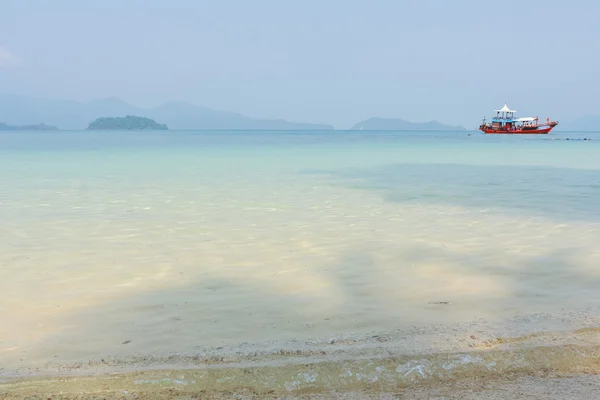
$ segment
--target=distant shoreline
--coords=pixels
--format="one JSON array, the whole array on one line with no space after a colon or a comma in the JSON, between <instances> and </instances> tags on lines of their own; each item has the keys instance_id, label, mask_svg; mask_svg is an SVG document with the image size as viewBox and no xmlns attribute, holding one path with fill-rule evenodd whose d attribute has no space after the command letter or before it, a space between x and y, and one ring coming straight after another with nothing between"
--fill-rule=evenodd
<instances>
[{"instance_id":1,"label":"distant shoreline","mask_svg":"<svg viewBox=\"0 0 600 400\"><path fill-rule=\"evenodd\" d=\"M478 132L475 129L471 130L413 130L409 129L387 130L354 130L348 129L320 130L308 129L310 130L298 129L228 129L224 128L218 129L170 129L166 130L154 129L88 129L56 129L51 132L113 132L138 133L159 132L167 134L177 132L291 132L314 133L354 133L358 134L362 133L385 132L393 133L395 132L418 133L438 132L441 133L467 133ZM29 130L6 130L6 132L42 132L34 129Z\"/></svg>"},{"instance_id":2,"label":"distant shoreline","mask_svg":"<svg viewBox=\"0 0 600 400\"><path fill-rule=\"evenodd\" d=\"M57 127L44 124L43 123L39 124L15 125L11 125L0 122L0 132L7 131L58 131Z\"/></svg>"},{"instance_id":3,"label":"distant shoreline","mask_svg":"<svg viewBox=\"0 0 600 400\"><path fill-rule=\"evenodd\" d=\"M167 125L170 130L260 130L345 131L349 130L390 131L412 130L471 131L466 125L474 127L479 124L479 118L464 125L457 125L440 122L434 119L420 122L412 122L395 116L389 117L372 116L355 123L348 122L348 129L340 129L326 123L296 122L278 118L250 117L237 112L218 110L183 102L166 102L158 106L149 108L139 107L113 97L84 102L39 98L13 94L0 94L0 121L14 125L44 123L57 127L61 130L81 130L86 128L90 122L100 117L119 118L129 115L136 115L155 120ZM556 129L568 131L596 131L596 126L600 126L600 115L587 115L572 120L561 122Z\"/></svg>"},{"instance_id":4,"label":"distant shoreline","mask_svg":"<svg viewBox=\"0 0 600 400\"><path fill-rule=\"evenodd\" d=\"M34 129L24 129L0 129L0 133L66 133L70 132L103 133L111 132L132 134L155 133L171 134L200 132L205 133L242 133L246 132L267 133L303 133L312 134L317 133L340 134L346 133L351 134L402 133L423 134L432 133L449 134L447 135L460 134L483 134L476 129L454 130L413 130L409 129L387 130L353 130L345 129L325 130L283 129L170 129L166 130L152 129L57 129L48 130ZM546 135L527 135L528 137L537 136L551 137L556 136L556 133L563 134L567 133L586 134L596 134L600 133L600 129L596 130L561 130L557 129L552 134ZM511 135L509 136L523 137L523 135Z\"/></svg>"}]
</instances>

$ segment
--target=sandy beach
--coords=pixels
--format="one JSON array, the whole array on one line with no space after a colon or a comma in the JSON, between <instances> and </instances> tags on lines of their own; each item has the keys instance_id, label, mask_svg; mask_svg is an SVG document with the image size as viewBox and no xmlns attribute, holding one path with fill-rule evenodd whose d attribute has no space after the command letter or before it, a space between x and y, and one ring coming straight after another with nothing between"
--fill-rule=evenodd
<instances>
[{"instance_id":1,"label":"sandy beach","mask_svg":"<svg viewBox=\"0 0 600 400\"><path fill-rule=\"evenodd\" d=\"M507 397L519 399L563 399L566 392L573 399L587 399L600 388L600 329L590 327L571 331L556 331L531 334L520 337L494 337L491 331L479 337L471 335L467 341L453 340L439 331L423 331L420 342L415 336L377 335L354 342L332 341L328 343L295 343L293 347L256 351L256 344L246 354L239 348L218 348L200 355L172 356L160 359L146 356L109 359L72 364L55 365L53 370L27 370L0 373L2 399L113 399L226 399L313 399L372 399L377 398L426 399L498 399ZM430 336L438 337L437 348L455 351L435 352L425 350L424 345L436 346ZM469 331L458 332L455 325L453 336L457 340Z\"/></svg>"},{"instance_id":2,"label":"sandy beach","mask_svg":"<svg viewBox=\"0 0 600 400\"><path fill-rule=\"evenodd\" d=\"M390 392L368 391L358 391L281 395L265 393L255 393L250 390L241 390L237 392L211 393L200 391L193 393L187 393L170 389L146 391L117 390L117 391L106 390L90 393L83 388L79 393L61 393L59 387L54 386L43 393L35 390L25 391L18 394L0 394L0 398L4 400L30 399L39 400L50 398L60 400L75 399L79 400L106 399L136 399L159 400L176 399L180 400L205 399L209 400L234 399L270 399L303 400L314 399L318 400L333 399L365 400L370 399L390 400L394 399L415 400L504 400L508 399L555 400L571 399L576 400L585 400L597 398L600 388L600 375L578 375L565 377L551 376L532 376L509 379L476 379L441 385L401 389Z\"/></svg>"}]
</instances>

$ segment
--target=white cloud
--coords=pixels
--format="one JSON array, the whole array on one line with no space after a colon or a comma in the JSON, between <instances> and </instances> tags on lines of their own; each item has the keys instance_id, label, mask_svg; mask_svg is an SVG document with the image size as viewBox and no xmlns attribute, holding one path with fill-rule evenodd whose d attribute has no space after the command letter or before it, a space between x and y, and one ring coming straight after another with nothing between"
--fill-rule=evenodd
<instances>
[{"instance_id":1,"label":"white cloud","mask_svg":"<svg viewBox=\"0 0 600 400\"><path fill-rule=\"evenodd\" d=\"M6 67L12 65L14 65L18 60L16 56L7 48L2 46L0 46L0 68L2 67Z\"/></svg>"}]
</instances>

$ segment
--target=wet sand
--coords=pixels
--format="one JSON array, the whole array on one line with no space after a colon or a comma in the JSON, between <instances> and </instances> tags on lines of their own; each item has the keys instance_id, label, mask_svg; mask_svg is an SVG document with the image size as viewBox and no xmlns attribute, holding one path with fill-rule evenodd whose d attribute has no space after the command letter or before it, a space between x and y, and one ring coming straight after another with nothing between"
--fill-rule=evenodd
<instances>
[{"instance_id":1,"label":"wet sand","mask_svg":"<svg viewBox=\"0 0 600 400\"><path fill-rule=\"evenodd\" d=\"M372 390L368 391L333 391L326 393L289 394L281 395L270 393L256 393L249 389L242 389L238 391L220 393L201 391L194 393L187 393L171 389L164 389L144 391L130 390L105 390L93 393L88 392L84 389L77 393L60 393L57 386L42 393L36 390L24 391L18 394L0 394L0 400L19 400L23 399L42 400L49 398L54 400L131 399L164 400L170 399L187 400L255 399L318 400L332 399L367 400L375 399L386 400L398 399L411 400L503 400L511 399L562 400L568 399L577 400L587 400L597 398L600 388L600 375L557 376L549 375L547 376L533 376L498 379L474 379L441 385L417 387L387 391Z\"/></svg>"},{"instance_id":2,"label":"wet sand","mask_svg":"<svg viewBox=\"0 0 600 400\"><path fill-rule=\"evenodd\" d=\"M215 353L192 356L172 356L161 359L144 357L123 359L112 359L58 366L52 371L31 370L0 374L0 391L5 399L42 398L78 399L109 398L187 399L196 398L216 399L229 398L251 399L256 398L306 399L311 398L402 398L413 399L436 398L482 398L493 399L508 395L518 398L561 398L560 393L569 393L572 399L587 398L600 386L600 328L589 327L571 331L556 331L531 334L519 337L495 337L488 335L471 335L463 346L456 342L447 347L456 351L438 352L426 351L419 346L431 341L425 331L421 342L412 338L400 339L391 335L377 335L356 343L333 340L326 344L306 346L270 351L242 353L239 349L215 349ZM442 341L446 338L438 332L429 332ZM445 347L438 342L438 349ZM405 347L410 343L416 347Z\"/></svg>"}]
</instances>

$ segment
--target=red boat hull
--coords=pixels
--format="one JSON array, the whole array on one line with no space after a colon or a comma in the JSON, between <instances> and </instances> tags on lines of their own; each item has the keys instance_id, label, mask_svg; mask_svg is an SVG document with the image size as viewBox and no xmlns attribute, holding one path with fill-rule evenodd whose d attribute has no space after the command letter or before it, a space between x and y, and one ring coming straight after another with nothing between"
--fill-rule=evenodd
<instances>
[{"instance_id":1,"label":"red boat hull","mask_svg":"<svg viewBox=\"0 0 600 400\"><path fill-rule=\"evenodd\" d=\"M520 130L511 130L497 129L487 128L479 129L486 134L547 134L553 129L553 125L549 127L540 128L536 129Z\"/></svg>"}]
</instances>

